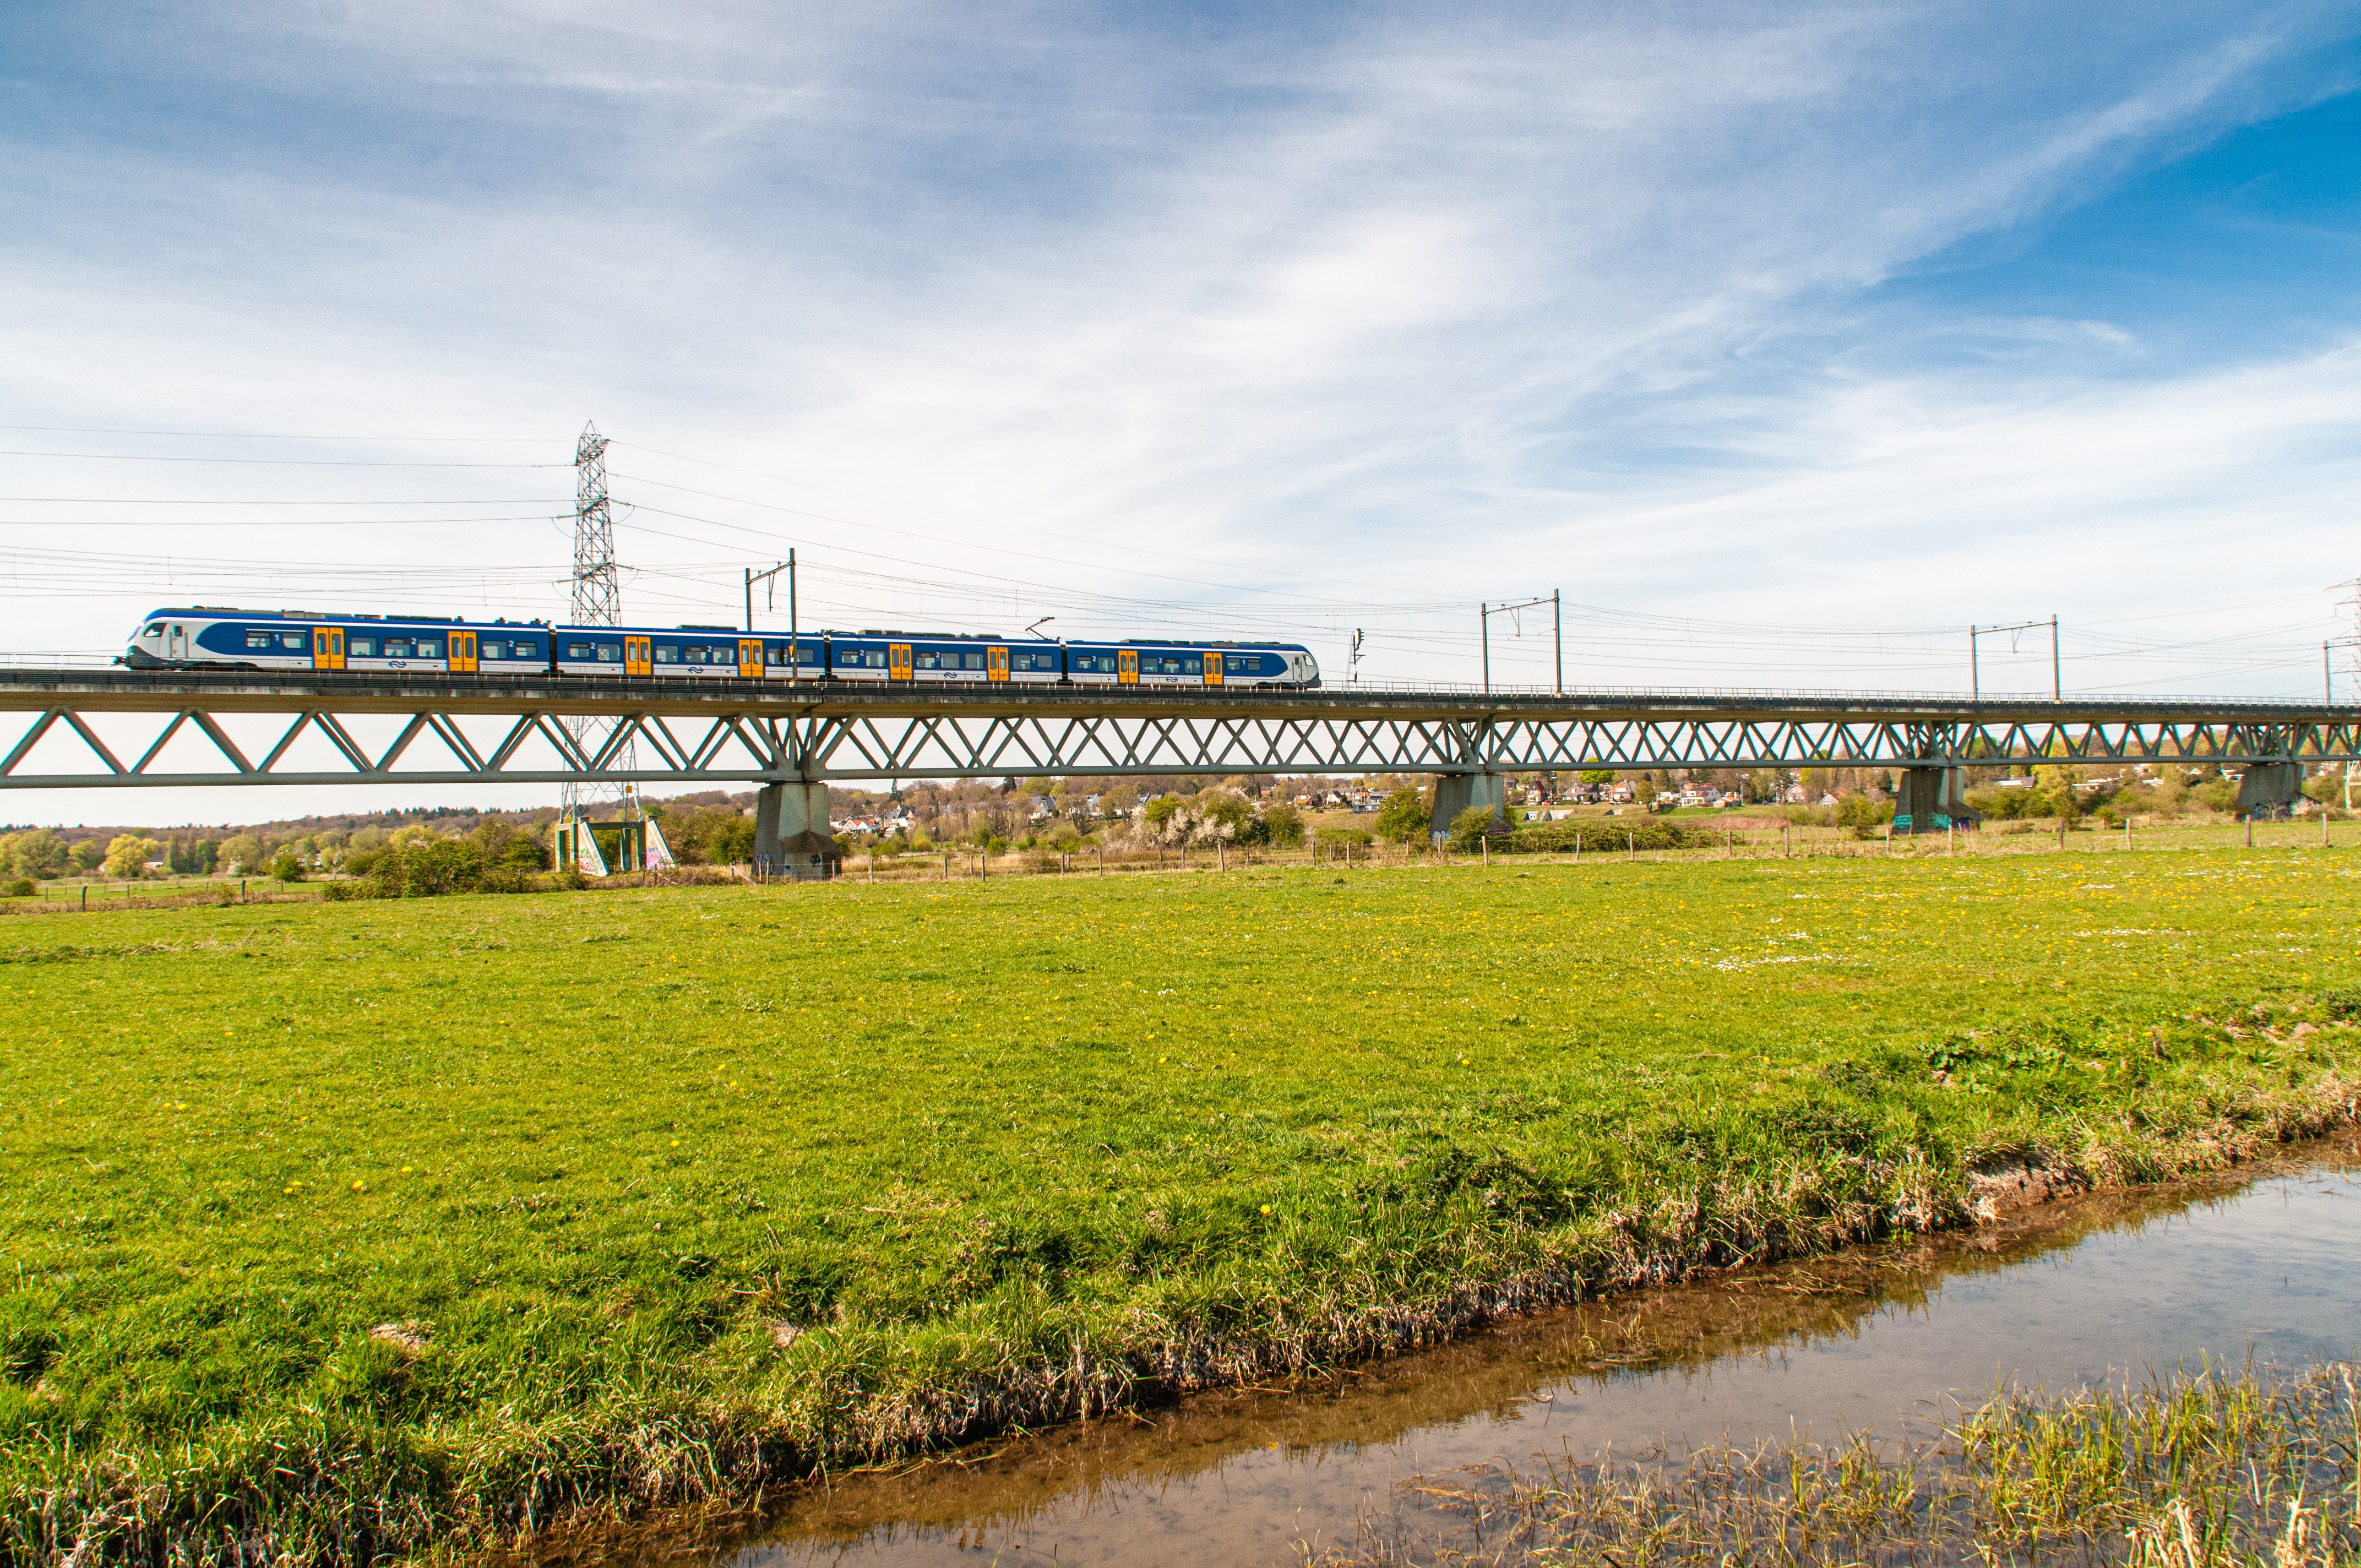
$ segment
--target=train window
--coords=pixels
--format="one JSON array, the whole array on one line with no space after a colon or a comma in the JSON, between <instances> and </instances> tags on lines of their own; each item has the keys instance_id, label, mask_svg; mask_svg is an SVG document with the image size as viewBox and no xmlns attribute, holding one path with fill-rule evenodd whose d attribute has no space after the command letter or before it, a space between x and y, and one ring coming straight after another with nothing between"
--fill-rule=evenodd
<instances>
[{"instance_id":1,"label":"train window","mask_svg":"<svg viewBox=\"0 0 2361 1568\"><path fill-rule=\"evenodd\" d=\"M1202 660L1197 656L1189 656L1182 661L1182 674L1199 674L1202 673Z\"/></svg>"},{"instance_id":2,"label":"train window","mask_svg":"<svg viewBox=\"0 0 2361 1568\"><path fill-rule=\"evenodd\" d=\"M620 662L622 655L620 643L612 643L601 642L597 645L598 660L604 662Z\"/></svg>"},{"instance_id":3,"label":"train window","mask_svg":"<svg viewBox=\"0 0 2361 1568\"><path fill-rule=\"evenodd\" d=\"M440 639L420 638L417 643L417 656L421 658L438 658L443 654Z\"/></svg>"},{"instance_id":4,"label":"train window","mask_svg":"<svg viewBox=\"0 0 2361 1568\"><path fill-rule=\"evenodd\" d=\"M1259 659L1256 655L1229 654L1224 656L1224 673L1249 674L1258 673L1260 666Z\"/></svg>"},{"instance_id":5,"label":"train window","mask_svg":"<svg viewBox=\"0 0 2361 1568\"><path fill-rule=\"evenodd\" d=\"M775 666L784 665L785 658L785 650L782 645L771 644L765 647L765 663Z\"/></svg>"},{"instance_id":6,"label":"train window","mask_svg":"<svg viewBox=\"0 0 2361 1568\"><path fill-rule=\"evenodd\" d=\"M517 642L511 645L512 657L520 659L533 659L539 656L536 644L530 642Z\"/></svg>"},{"instance_id":7,"label":"train window","mask_svg":"<svg viewBox=\"0 0 2361 1568\"><path fill-rule=\"evenodd\" d=\"M384 656L390 658L407 658L412 656L412 640L406 638L387 638L384 644Z\"/></svg>"},{"instance_id":8,"label":"train window","mask_svg":"<svg viewBox=\"0 0 2361 1568\"><path fill-rule=\"evenodd\" d=\"M363 636L355 636L349 640L349 652L352 656L364 658L376 656L377 644L374 637Z\"/></svg>"},{"instance_id":9,"label":"train window","mask_svg":"<svg viewBox=\"0 0 2361 1568\"><path fill-rule=\"evenodd\" d=\"M303 651L308 645L309 638L303 630L283 631L279 634L279 643L282 649L297 652Z\"/></svg>"},{"instance_id":10,"label":"train window","mask_svg":"<svg viewBox=\"0 0 2361 1568\"><path fill-rule=\"evenodd\" d=\"M885 668L887 663L887 654L882 651L868 651L863 655L863 663L870 668Z\"/></svg>"},{"instance_id":11,"label":"train window","mask_svg":"<svg viewBox=\"0 0 2361 1568\"><path fill-rule=\"evenodd\" d=\"M849 667L857 667L862 663L859 650L846 649L840 653L840 664Z\"/></svg>"},{"instance_id":12,"label":"train window","mask_svg":"<svg viewBox=\"0 0 2361 1568\"><path fill-rule=\"evenodd\" d=\"M272 644L272 634L269 630L261 629L248 629L245 634L246 647L249 649L269 649Z\"/></svg>"},{"instance_id":13,"label":"train window","mask_svg":"<svg viewBox=\"0 0 2361 1568\"><path fill-rule=\"evenodd\" d=\"M590 660L593 656L593 646L588 642L573 642L566 645L566 657L570 660Z\"/></svg>"},{"instance_id":14,"label":"train window","mask_svg":"<svg viewBox=\"0 0 2361 1568\"><path fill-rule=\"evenodd\" d=\"M685 662L693 664L703 664L708 662L708 649L701 645L689 645L685 650L684 656Z\"/></svg>"},{"instance_id":15,"label":"train window","mask_svg":"<svg viewBox=\"0 0 2361 1568\"><path fill-rule=\"evenodd\" d=\"M141 634L143 638L157 638L162 636L163 627L161 623L148 625Z\"/></svg>"},{"instance_id":16,"label":"train window","mask_svg":"<svg viewBox=\"0 0 2361 1568\"><path fill-rule=\"evenodd\" d=\"M653 662L657 663L674 663L679 662L679 649L675 645L658 644L653 647Z\"/></svg>"},{"instance_id":17,"label":"train window","mask_svg":"<svg viewBox=\"0 0 2361 1568\"><path fill-rule=\"evenodd\" d=\"M983 670L987 668L987 656L982 652L972 652L964 654L964 668L971 670Z\"/></svg>"},{"instance_id":18,"label":"train window","mask_svg":"<svg viewBox=\"0 0 2361 1568\"><path fill-rule=\"evenodd\" d=\"M913 658L914 668L921 670L935 670L941 666L941 655L929 652L916 652Z\"/></svg>"},{"instance_id":19,"label":"train window","mask_svg":"<svg viewBox=\"0 0 2361 1568\"><path fill-rule=\"evenodd\" d=\"M824 663L823 650L818 643L811 645L801 645L799 642L796 646L796 663L801 665L818 665Z\"/></svg>"}]
</instances>

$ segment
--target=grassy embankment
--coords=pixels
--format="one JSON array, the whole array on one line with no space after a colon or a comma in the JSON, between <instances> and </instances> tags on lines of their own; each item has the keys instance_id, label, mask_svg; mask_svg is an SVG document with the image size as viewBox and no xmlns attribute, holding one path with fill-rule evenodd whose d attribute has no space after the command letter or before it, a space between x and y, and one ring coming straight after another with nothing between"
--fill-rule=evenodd
<instances>
[{"instance_id":1,"label":"grassy embankment","mask_svg":"<svg viewBox=\"0 0 2361 1568\"><path fill-rule=\"evenodd\" d=\"M116 1553L412 1552L599 1508L697 1496L787 1470L1416 1341L1504 1309L1967 1215L1976 1170L2031 1163L2071 1182L2156 1178L2350 1115L2361 1047L2348 857L2284 850L2149 856L1559 865L662 892L189 909L22 926L38 943L0 949L9 1050L0 1060L7 1377L0 1383L0 1541L21 1561L111 1536Z\"/></svg>"}]
</instances>

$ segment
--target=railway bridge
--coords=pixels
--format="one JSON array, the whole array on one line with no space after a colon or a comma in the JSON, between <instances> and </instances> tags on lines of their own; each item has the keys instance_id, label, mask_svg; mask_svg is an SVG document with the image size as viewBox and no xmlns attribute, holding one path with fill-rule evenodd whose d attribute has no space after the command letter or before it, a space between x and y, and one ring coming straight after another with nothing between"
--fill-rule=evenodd
<instances>
[{"instance_id":1,"label":"railway bridge","mask_svg":"<svg viewBox=\"0 0 2361 1568\"><path fill-rule=\"evenodd\" d=\"M894 684L466 674L16 669L0 672L0 790L177 787L284 784L747 785L760 788L758 853L826 822L829 783L957 778L1209 773L1388 773L1438 775L1435 821L1501 798L1504 773L1542 770L1877 766L1897 773L1897 825L1931 826L1960 809L1961 768L2029 762L2191 762L2238 768L2245 808L2294 800L2306 765L2361 760L2361 706L2169 697L2063 698L1819 692L1496 691L1330 686L1298 692Z\"/></svg>"}]
</instances>

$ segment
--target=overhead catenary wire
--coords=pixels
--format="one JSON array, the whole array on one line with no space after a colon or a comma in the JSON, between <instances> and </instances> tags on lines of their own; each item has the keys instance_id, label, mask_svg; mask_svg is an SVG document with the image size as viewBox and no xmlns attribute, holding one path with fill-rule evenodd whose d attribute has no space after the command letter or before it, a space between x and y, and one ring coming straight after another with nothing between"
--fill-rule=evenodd
<instances>
[{"instance_id":1,"label":"overhead catenary wire","mask_svg":"<svg viewBox=\"0 0 2361 1568\"><path fill-rule=\"evenodd\" d=\"M466 463L401 459L356 459L236 457L204 455L44 452L18 449L0 449L0 456L82 461L102 461L319 467L381 467L518 470L564 468L571 465L546 463Z\"/></svg>"}]
</instances>

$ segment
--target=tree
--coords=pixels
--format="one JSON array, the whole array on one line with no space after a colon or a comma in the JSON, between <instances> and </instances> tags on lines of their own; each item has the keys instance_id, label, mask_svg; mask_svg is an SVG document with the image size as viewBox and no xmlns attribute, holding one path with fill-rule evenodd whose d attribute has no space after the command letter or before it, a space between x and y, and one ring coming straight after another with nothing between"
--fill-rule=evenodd
<instances>
[{"instance_id":1,"label":"tree","mask_svg":"<svg viewBox=\"0 0 2361 1568\"><path fill-rule=\"evenodd\" d=\"M1100 799L1099 811L1106 817L1128 817L1138 805L1138 791L1131 784L1118 784L1104 793Z\"/></svg>"},{"instance_id":2,"label":"tree","mask_svg":"<svg viewBox=\"0 0 2361 1568\"><path fill-rule=\"evenodd\" d=\"M1242 795L1219 787L1202 790L1191 803L1190 826L1193 836L1202 839L1238 842L1255 818L1253 808Z\"/></svg>"},{"instance_id":3,"label":"tree","mask_svg":"<svg viewBox=\"0 0 2361 1568\"><path fill-rule=\"evenodd\" d=\"M302 881L306 873L306 868L302 860L290 849L281 848L274 857L269 867L269 875L282 883L291 883Z\"/></svg>"},{"instance_id":4,"label":"tree","mask_svg":"<svg viewBox=\"0 0 2361 1568\"><path fill-rule=\"evenodd\" d=\"M62 874L70 862L70 853L64 841L54 832L46 828L12 836L6 868L12 874L43 880L53 879Z\"/></svg>"},{"instance_id":5,"label":"tree","mask_svg":"<svg viewBox=\"0 0 2361 1568\"><path fill-rule=\"evenodd\" d=\"M1181 814L1184 803L1179 795L1167 794L1148 802L1137 808L1136 815L1144 835L1158 842L1169 842L1178 839L1186 839L1187 824Z\"/></svg>"},{"instance_id":6,"label":"tree","mask_svg":"<svg viewBox=\"0 0 2361 1568\"><path fill-rule=\"evenodd\" d=\"M1304 828L1301 815L1292 804L1281 799L1274 799L1266 804L1261 814L1267 841L1276 848L1292 848L1303 843Z\"/></svg>"},{"instance_id":7,"label":"tree","mask_svg":"<svg viewBox=\"0 0 2361 1568\"><path fill-rule=\"evenodd\" d=\"M219 862L234 874L250 874L258 871L264 863L264 849L259 839L251 834L240 833L222 841L217 851Z\"/></svg>"},{"instance_id":8,"label":"tree","mask_svg":"<svg viewBox=\"0 0 2361 1568\"><path fill-rule=\"evenodd\" d=\"M160 854L162 846L155 839L133 834L121 834L111 840L106 848L104 867L106 875L126 880L135 880L146 876L148 861Z\"/></svg>"},{"instance_id":9,"label":"tree","mask_svg":"<svg viewBox=\"0 0 2361 1568\"><path fill-rule=\"evenodd\" d=\"M1447 841L1450 849L1472 853L1478 848L1480 841L1493 829L1495 818L1493 809L1487 806L1475 806L1460 813L1453 820Z\"/></svg>"},{"instance_id":10,"label":"tree","mask_svg":"<svg viewBox=\"0 0 2361 1568\"><path fill-rule=\"evenodd\" d=\"M1379 838L1390 842L1406 843L1425 836L1429 830L1429 809L1419 791L1404 788L1389 795L1378 811L1375 829Z\"/></svg>"},{"instance_id":11,"label":"tree","mask_svg":"<svg viewBox=\"0 0 2361 1568\"><path fill-rule=\"evenodd\" d=\"M85 839L76 842L71 852L71 859L74 866L86 873L96 871L104 861L105 850L96 839Z\"/></svg>"}]
</instances>

